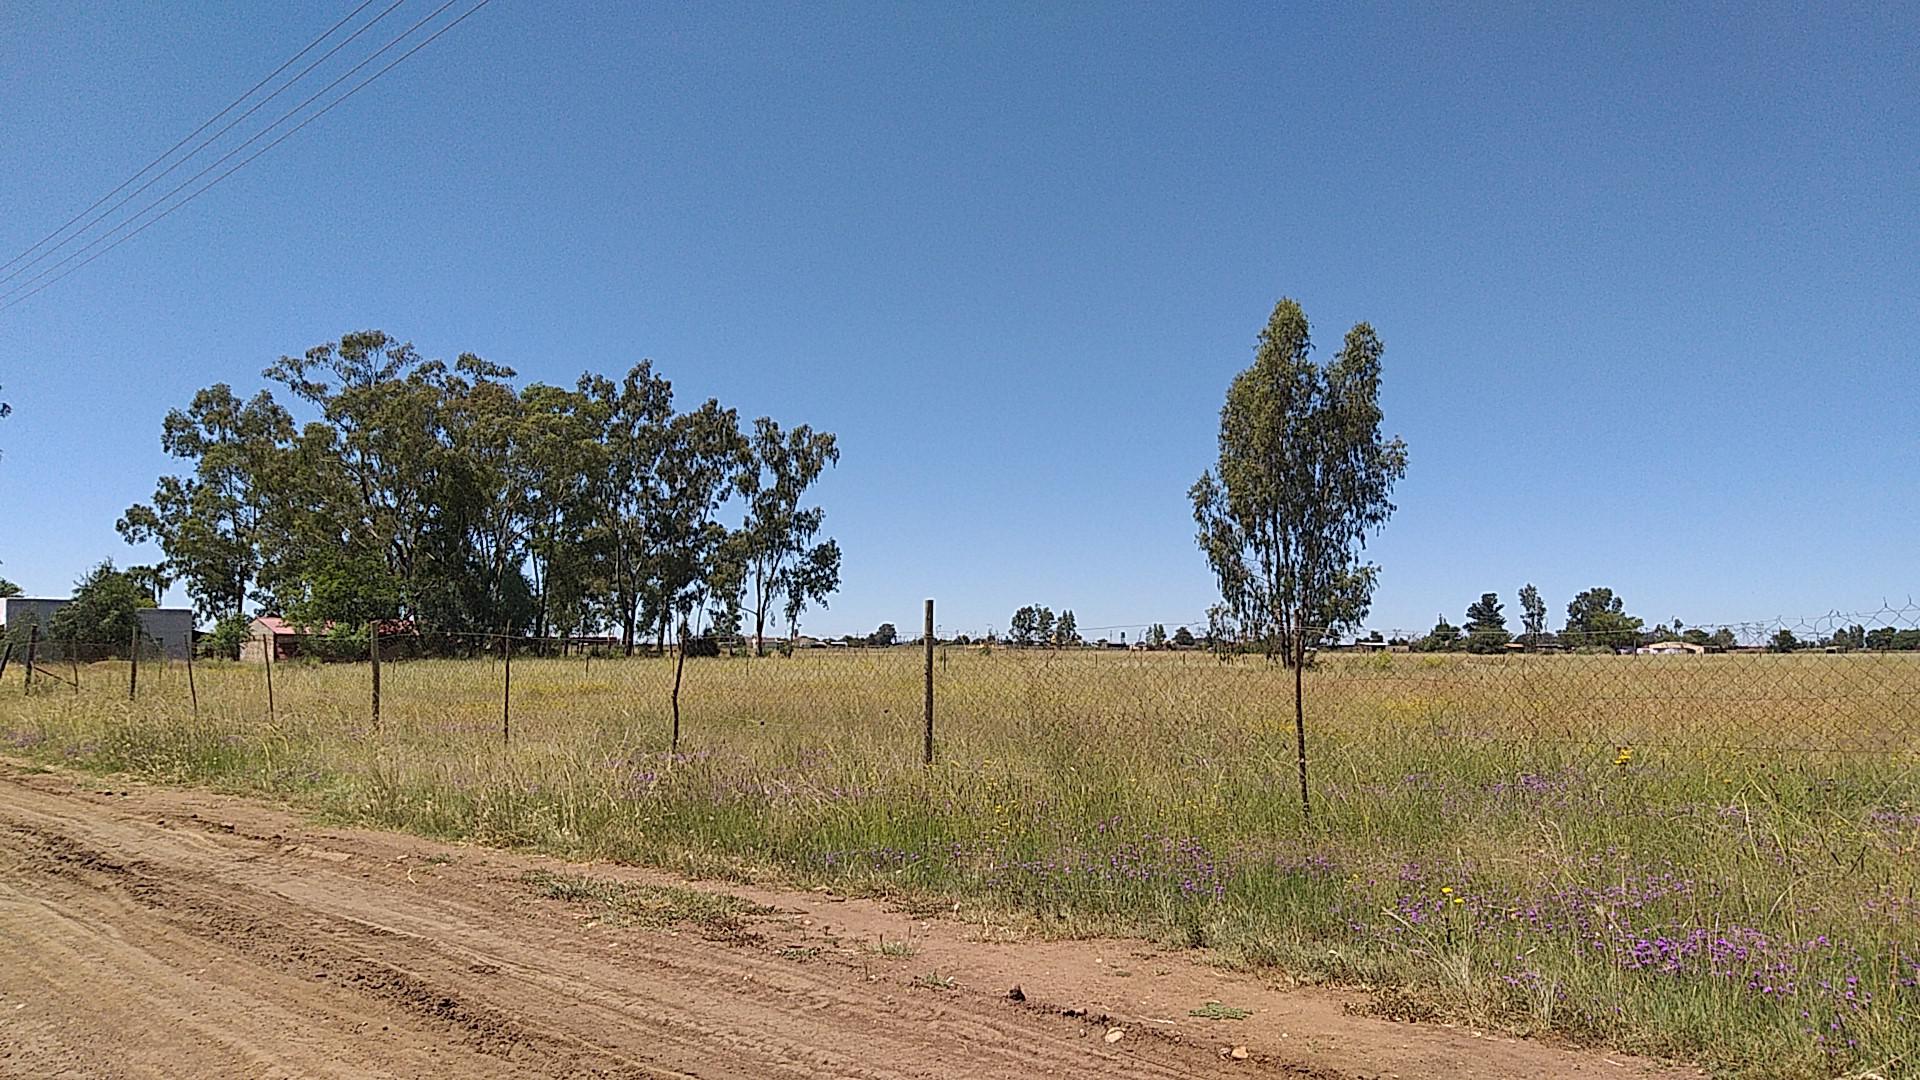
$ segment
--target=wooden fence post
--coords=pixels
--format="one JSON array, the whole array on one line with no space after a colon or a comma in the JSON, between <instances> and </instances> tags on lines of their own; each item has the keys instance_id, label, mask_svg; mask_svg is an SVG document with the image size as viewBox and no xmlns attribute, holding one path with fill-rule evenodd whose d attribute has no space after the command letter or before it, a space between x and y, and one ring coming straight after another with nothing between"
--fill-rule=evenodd
<instances>
[{"instance_id":1,"label":"wooden fence post","mask_svg":"<svg viewBox=\"0 0 1920 1080\"><path fill-rule=\"evenodd\" d=\"M193 632L190 628L186 635L186 671L189 683L192 715L197 718L198 712L197 687L195 680L193 664L195 645L193 638Z\"/></svg>"},{"instance_id":2,"label":"wooden fence post","mask_svg":"<svg viewBox=\"0 0 1920 1080\"><path fill-rule=\"evenodd\" d=\"M512 654L510 633L502 632L502 650L504 666L503 677L502 722L503 745L510 744L511 662Z\"/></svg>"},{"instance_id":3,"label":"wooden fence post","mask_svg":"<svg viewBox=\"0 0 1920 1080\"><path fill-rule=\"evenodd\" d=\"M29 626L29 637L26 660L25 685L25 692L30 693L36 664L38 633L37 621Z\"/></svg>"},{"instance_id":4,"label":"wooden fence post","mask_svg":"<svg viewBox=\"0 0 1920 1080\"><path fill-rule=\"evenodd\" d=\"M275 710L274 692L272 672L273 668L273 657L277 644L277 634L269 634L262 636L263 652L270 725L276 721Z\"/></svg>"},{"instance_id":5,"label":"wooden fence post","mask_svg":"<svg viewBox=\"0 0 1920 1080\"><path fill-rule=\"evenodd\" d=\"M381 728L381 665L379 624L377 620L370 623L371 698L371 712L373 728L377 731Z\"/></svg>"},{"instance_id":6,"label":"wooden fence post","mask_svg":"<svg viewBox=\"0 0 1920 1080\"><path fill-rule=\"evenodd\" d=\"M674 677L671 699L672 723L670 743L670 755L676 755L680 733L680 694L687 650L688 625L683 617L679 633L679 645L676 655Z\"/></svg>"},{"instance_id":7,"label":"wooden fence post","mask_svg":"<svg viewBox=\"0 0 1920 1080\"><path fill-rule=\"evenodd\" d=\"M925 722L923 756L923 765L932 766L934 759L935 694L934 687L934 642L935 628L934 601L928 598L925 602L924 624L925 660L924 695L924 718Z\"/></svg>"},{"instance_id":8,"label":"wooden fence post","mask_svg":"<svg viewBox=\"0 0 1920 1080\"><path fill-rule=\"evenodd\" d=\"M4 649L0 649L0 681L4 680L4 673L9 662L13 651L13 643L9 640L4 644Z\"/></svg>"}]
</instances>

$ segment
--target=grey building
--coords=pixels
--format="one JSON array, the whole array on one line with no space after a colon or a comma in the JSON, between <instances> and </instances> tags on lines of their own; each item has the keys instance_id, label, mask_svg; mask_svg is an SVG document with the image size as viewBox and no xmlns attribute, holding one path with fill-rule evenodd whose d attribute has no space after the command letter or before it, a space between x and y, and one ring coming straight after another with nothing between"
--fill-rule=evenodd
<instances>
[{"instance_id":1,"label":"grey building","mask_svg":"<svg viewBox=\"0 0 1920 1080\"><path fill-rule=\"evenodd\" d=\"M41 629L40 655L50 660L66 658L60 643L47 636L54 613L72 601L56 598L0 597L0 627L5 627L11 637L16 631L24 633L28 624L37 624ZM171 659L185 660L191 642L195 623L193 610L184 608L151 608L140 610L139 615L144 634ZM108 643L87 643L104 648Z\"/></svg>"}]
</instances>

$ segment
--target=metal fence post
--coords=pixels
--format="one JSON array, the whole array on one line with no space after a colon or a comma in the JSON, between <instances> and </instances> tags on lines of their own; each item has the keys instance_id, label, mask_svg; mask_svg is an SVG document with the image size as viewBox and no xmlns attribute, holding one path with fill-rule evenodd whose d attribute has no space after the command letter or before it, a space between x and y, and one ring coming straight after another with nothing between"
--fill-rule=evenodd
<instances>
[{"instance_id":1,"label":"metal fence post","mask_svg":"<svg viewBox=\"0 0 1920 1080\"><path fill-rule=\"evenodd\" d=\"M37 623L30 623L26 661L25 684L25 692L30 693L36 663L38 635L38 628Z\"/></svg>"},{"instance_id":2,"label":"metal fence post","mask_svg":"<svg viewBox=\"0 0 1920 1080\"><path fill-rule=\"evenodd\" d=\"M0 649L0 681L4 680L4 673L12 655L13 651L13 642L7 641L4 646L4 649Z\"/></svg>"},{"instance_id":3,"label":"metal fence post","mask_svg":"<svg viewBox=\"0 0 1920 1080\"><path fill-rule=\"evenodd\" d=\"M512 652L510 634L503 632L502 637L503 671L502 724L503 745L510 743L511 663Z\"/></svg>"},{"instance_id":4,"label":"metal fence post","mask_svg":"<svg viewBox=\"0 0 1920 1080\"><path fill-rule=\"evenodd\" d=\"M130 701L135 700L137 695L138 663L138 656L140 641L140 630L137 620L130 636L130 660L128 696Z\"/></svg>"},{"instance_id":5,"label":"metal fence post","mask_svg":"<svg viewBox=\"0 0 1920 1080\"><path fill-rule=\"evenodd\" d=\"M924 657L925 661L924 680L924 731L923 764L930 767L934 760L935 697L934 692L934 636L935 632L934 599L926 599L924 613Z\"/></svg>"}]
</instances>

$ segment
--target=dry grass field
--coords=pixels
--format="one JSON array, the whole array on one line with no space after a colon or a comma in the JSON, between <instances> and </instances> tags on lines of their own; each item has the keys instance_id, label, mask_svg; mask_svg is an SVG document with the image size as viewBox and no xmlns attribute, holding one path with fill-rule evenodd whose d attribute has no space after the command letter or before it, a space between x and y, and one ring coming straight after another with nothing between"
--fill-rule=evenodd
<instances>
[{"instance_id":1,"label":"dry grass field","mask_svg":"<svg viewBox=\"0 0 1920 1080\"><path fill-rule=\"evenodd\" d=\"M1735 1075L1909 1074L1920 1068L1920 663L1916 654L1496 657L1389 655L1327 657L1306 675L1314 814L1303 819L1295 780L1290 673L1253 659L1224 664L1200 654L953 650L937 656L938 763L920 766L922 655L909 649L687 662L679 752L668 751L669 660L514 657L509 739L502 734L503 667L499 659L393 662L383 668L383 724L371 725L365 665L276 665L270 718L262 668L217 663L195 668L196 717L182 666L141 671L139 699L127 702L124 664L88 666L77 689L44 678L29 697L11 672L0 692L0 751L92 769L282 798L333 820L653 866L692 876L847 889L953 909L1013 932L1059 938L1119 932L1210 949L1226 963L1371 989L1376 1008L1392 1016L1457 1018L1702 1061Z\"/></svg>"}]
</instances>

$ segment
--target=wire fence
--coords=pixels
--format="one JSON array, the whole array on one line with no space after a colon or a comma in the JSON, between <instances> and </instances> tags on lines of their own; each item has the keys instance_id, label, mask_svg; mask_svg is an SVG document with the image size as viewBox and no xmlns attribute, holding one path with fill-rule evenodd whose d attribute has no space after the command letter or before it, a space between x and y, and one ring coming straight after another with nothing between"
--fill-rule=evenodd
<instances>
[{"instance_id":1,"label":"wire fence","mask_svg":"<svg viewBox=\"0 0 1920 1080\"><path fill-rule=\"evenodd\" d=\"M0 694L130 698L185 712L304 718L372 729L395 723L512 742L517 718L552 725L607 724L668 733L712 723L800 731L825 718L865 730L903 759L932 759L937 736L988 726L1044 742L1069 729L1145 738L1168 727L1292 732L1295 718L1295 671L1257 646L1196 638L1191 646L1012 646L996 642L917 641L893 646L767 642L765 655L740 638L624 648L611 638L420 632L411 627L355 636L261 635L225 657L212 656L207 641L74 642L10 632L0 642ZM1920 606L1803 620L1717 625L1707 632L1594 631L1500 641L1487 636L1438 641L1382 631L1320 645L1299 672L1301 720L1315 742L1383 738L1461 743L1864 754L1920 754Z\"/></svg>"}]
</instances>

